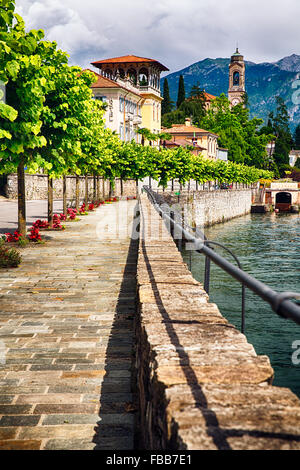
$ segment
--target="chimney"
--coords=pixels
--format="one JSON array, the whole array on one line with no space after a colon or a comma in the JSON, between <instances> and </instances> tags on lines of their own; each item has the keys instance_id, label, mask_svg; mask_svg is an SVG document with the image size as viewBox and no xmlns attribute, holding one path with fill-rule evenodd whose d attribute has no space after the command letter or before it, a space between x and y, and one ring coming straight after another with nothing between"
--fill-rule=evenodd
<instances>
[{"instance_id":1,"label":"chimney","mask_svg":"<svg viewBox=\"0 0 300 470\"><path fill-rule=\"evenodd\" d=\"M191 119L190 118L186 118L185 121L185 126L190 127L191 125Z\"/></svg>"}]
</instances>

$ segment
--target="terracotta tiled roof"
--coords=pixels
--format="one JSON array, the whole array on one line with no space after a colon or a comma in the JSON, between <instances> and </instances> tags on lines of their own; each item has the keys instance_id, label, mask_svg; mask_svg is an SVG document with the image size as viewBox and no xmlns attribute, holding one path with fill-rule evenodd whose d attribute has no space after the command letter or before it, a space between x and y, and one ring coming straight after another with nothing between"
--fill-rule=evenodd
<instances>
[{"instance_id":1,"label":"terracotta tiled roof","mask_svg":"<svg viewBox=\"0 0 300 470\"><path fill-rule=\"evenodd\" d=\"M204 91L204 94L207 101L210 101L216 99L217 97L211 94Z\"/></svg>"},{"instance_id":2,"label":"terracotta tiled roof","mask_svg":"<svg viewBox=\"0 0 300 470\"><path fill-rule=\"evenodd\" d=\"M82 70L84 71L88 71L94 74L97 78L97 82L93 83L90 88L110 88L123 89L134 94L138 96L140 96L140 95L132 90L130 90L114 81L108 78L104 77L96 72L89 69Z\"/></svg>"},{"instance_id":3,"label":"terracotta tiled roof","mask_svg":"<svg viewBox=\"0 0 300 470\"><path fill-rule=\"evenodd\" d=\"M217 97L209 93L207 93L204 89L204 92L203 93L206 100L207 101L211 101L217 98ZM187 101L192 100L194 99L194 97L191 97L187 99L189 100Z\"/></svg>"},{"instance_id":4,"label":"terracotta tiled roof","mask_svg":"<svg viewBox=\"0 0 300 470\"><path fill-rule=\"evenodd\" d=\"M166 146L173 146L180 147L180 146L184 147L188 145L191 146L192 146L196 149L205 150L207 149L203 147L198 145L199 144L193 145L193 143L192 142L187 140L187 139L179 139L175 140L172 140L162 141L166 143Z\"/></svg>"},{"instance_id":5,"label":"terracotta tiled roof","mask_svg":"<svg viewBox=\"0 0 300 470\"><path fill-rule=\"evenodd\" d=\"M92 62L92 66L93 65L97 67L103 65L109 64L126 63L152 63L158 65L162 71L168 71L169 69L159 62L153 59L146 58L133 55L126 55L128 56L124 56L113 58Z\"/></svg>"},{"instance_id":6,"label":"terracotta tiled roof","mask_svg":"<svg viewBox=\"0 0 300 470\"><path fill-rule=\"evenodd\" d=\"M89 69L85 69L84 71L88 71L94 74L97 78L97 82L96 82L91 85L91 88L120 88L120 87L118 83L103 76Z\"/></svg>"},{"instance_id":7,"label":"terracotta tiled roof","mask_svg":"<svg viewBox=\"0 0 300 470\"><path fill-rule=\"evenodd\" d=\"M190 134L199 133L204 134L202 133L214 135L218 137L217 135L213 133L203 129L192 126L187 126L184 124L175 124L171 126L173 127L172 128L166 129L162 129L163 132L170 134Z\"/></svg>"}]
</instances>

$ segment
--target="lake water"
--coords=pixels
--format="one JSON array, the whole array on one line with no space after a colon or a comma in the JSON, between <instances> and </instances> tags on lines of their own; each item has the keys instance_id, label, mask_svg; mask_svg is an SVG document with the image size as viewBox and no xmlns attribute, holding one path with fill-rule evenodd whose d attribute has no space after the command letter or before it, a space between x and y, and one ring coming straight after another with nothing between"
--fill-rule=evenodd
<instances>
[{"instance_id":1,"label":"lake water","mask_svg":"<svg viewBox=\"0 0 300 470\"><path fill-rule=\"evenodd\" d=\"M282 292L287 291L300 292L300 216L296 214L253 214L205 229L205 234L207 238L221 243L228 247L238 256L244 270L257 279L267 284L276 291ZM300 353L297 355L297 350L293 348L293 342L299 341L298 349L300 350L300 326L289 320L285 320L274 313L269 305L247 289L246 294L246 326L245 333L249 342L254 346L258 355L268 355L275 372L274 385L288 387L300 397L300 365L293 365L292 356L296 352L296 358L300 359ZM216 303L223 315L240 330L241 324L241 285L212 263L211 268L210 301ZM196 253L183 250L182 254L188 264L191 257L193 275L198 281L203 282L204 266L204 256ZM217 252L231 261L230 256L220 248L216 248Z\"/></svg>"}]
</instances>

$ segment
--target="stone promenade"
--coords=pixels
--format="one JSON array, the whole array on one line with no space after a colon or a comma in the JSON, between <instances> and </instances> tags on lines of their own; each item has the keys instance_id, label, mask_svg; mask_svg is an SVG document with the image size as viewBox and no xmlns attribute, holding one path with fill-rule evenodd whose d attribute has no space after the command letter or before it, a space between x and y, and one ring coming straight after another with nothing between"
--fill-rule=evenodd
<instances>
[{"instance_id":1,"label":"stone promenade","mask_svg":"<svg viewBox=\"0 0 300 470\"><path fill-rule=\"evenodd\" d=\"M132 393L133 321L135 310L137 242L130 238L130 225L133 220L136 201L120 202L104 206L75 223L68 222L65 232L43 232L48 239L44 245L31 245L22 250L23 262L18 269L0 270L0 450L24 449L69 450L132 450L134 445L134 401Z\"/></svg>"}]
</instances>

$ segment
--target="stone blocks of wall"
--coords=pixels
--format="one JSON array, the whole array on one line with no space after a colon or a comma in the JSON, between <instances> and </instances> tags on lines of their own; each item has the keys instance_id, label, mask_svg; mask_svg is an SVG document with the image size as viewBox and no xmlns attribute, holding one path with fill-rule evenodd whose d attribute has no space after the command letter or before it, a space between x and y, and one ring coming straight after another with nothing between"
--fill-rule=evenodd
<instances>
[{"instance_id":1,"label":"stone blocks of wall","mask_svg":"<svg viewBox=\"0 0 300 470\"><path fill-rule=\"evenodd\" d=\"M140 200L141 223L140 228L140 242L138 264L138 316L136 322L137 349L136 354L137 386L140 412L139 423L140 448L151 450L237 450L300 449L300 401L290 390L272 386L273 370L267 356L257 356L253 347L242 334L221 315L217 306L211 303L201 284L193 278L161 219L143 194Z\"/></svg>"},{"instance_id":2,"label":"stone blocks of wall","mask_svg":"<svg viewBox=\"0 0 300 470\"><path fill-rule=\"evenodd\" d=\"M32 175L26 174L25 177L26 199L29 200L45 200L48 196L48 180L47 175L41 174ZM12 174L7 176L7 183L5 193L8 198L13 199L17 199L18 193L17 174ZM66 180L67 188L67 199L75 199L76 176L67 176ZM134 180L123 181L123 196L136 196L136 184ZM63 184L62 179L55 180L53 185L54 199L62 199L63 195ZM109 181L101 179L99 184L101 197L105 197L109 195L110 186ZM88 178L89 200L93 200L94 188L94 179L92 176ZM80 194L80 198L83 199L85 195L85 181L84 177L80 177L80 184L79 188ZM121 182L118 178L115 182L114 196L121 196Z\"/></svg>"},{"instance_id":3,"label":"stone blocks of wall","mask_svg":"<svg viewBox=\"0 0 300 470\"><path fill-rule=\"evenodd\" d=\"M252 191L248 189L249 190L224 190L207 193L199 193L194 200L192 208L195 214L195 218L194 218L196 225L208 226L219 223L250 213L252 201Z\"/></svg>"},{"instance_id":4,"label":"stone blocks of wall","mask_svg":"<svg viewBox=\"0 0 300 470\"><path fill-rule=\"evenodd\" d=\"M184 212L185 218L190 225L196 224L199 227L207 227L215 224L224 222L240 216L250 214L253 197L253 190L249 189L242 189L240 190L230 190L202 191L194 192L190 194L184 193L179 198L172 193L165 192L163 195L164 200L170 205L176 205L179 210Z\"/></svg>"}]
</instances>

